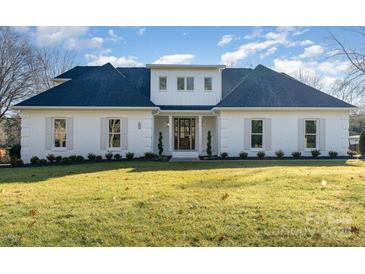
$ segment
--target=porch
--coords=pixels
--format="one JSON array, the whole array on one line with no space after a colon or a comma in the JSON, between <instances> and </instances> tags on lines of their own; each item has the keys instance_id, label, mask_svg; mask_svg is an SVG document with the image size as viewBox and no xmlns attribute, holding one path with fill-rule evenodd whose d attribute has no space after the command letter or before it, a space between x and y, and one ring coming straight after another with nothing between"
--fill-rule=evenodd
<instances>
[{"instance_id":1,"label":"porch","mask_svg":"<svg viewBox=\"0 0 365 274\"><path fill-rule=\"evenodd\" d=\"M217 119L213 114L207 113L160 113L154 116L154 152L158 154L158 145L159 133L162 132L162 141L164 148L163 155L170 155L174 158L197 158L201 155L206 155L208 133L210 130L211 136L212 155L217 154Z\"/></svg>"}]
</instances>

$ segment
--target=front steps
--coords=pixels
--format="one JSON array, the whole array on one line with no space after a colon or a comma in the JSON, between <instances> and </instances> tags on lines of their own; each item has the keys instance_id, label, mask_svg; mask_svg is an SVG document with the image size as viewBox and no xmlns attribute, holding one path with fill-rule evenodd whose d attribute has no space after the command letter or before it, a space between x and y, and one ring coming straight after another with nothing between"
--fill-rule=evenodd
<instances>
[{"instance_id":1,"label":"front steps","mask_svg":"<svg viewBox=\"0 0 365 274\"><path fill-rule=\"evenodd\" d=\"M170 160L171 162L184 161L200 161L199 156L199 152L195 151L175 151L172 153L172 157Z\"/></svg>"}]
</instances>

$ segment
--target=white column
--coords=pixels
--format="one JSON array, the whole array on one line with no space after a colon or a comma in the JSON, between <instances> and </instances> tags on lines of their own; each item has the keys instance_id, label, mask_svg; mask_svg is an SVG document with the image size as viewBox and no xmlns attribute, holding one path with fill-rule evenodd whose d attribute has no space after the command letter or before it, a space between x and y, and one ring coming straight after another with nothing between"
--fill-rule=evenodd
<instances>
[{"instance_id":1,"label":"white column","mask_svg":"<svg viewBox=\"0 0 365 274\"><path fill-rule=\"evenodd\" d=\"M198 117L198 150L200 155L202 152L202 135L203 137L202 130L202 117L200 114Z\"/></svg>"},{"instance_id":2,"label":"white column","mask_svg":"<svg viewBox=\"0 0 365 274\"><path fill-rule=\"evenodd\" d=\"M169 149L172 155L173 147L173 127L174 129L172 115L167 116L169 117Z\"/></svg>"}]
</instances>

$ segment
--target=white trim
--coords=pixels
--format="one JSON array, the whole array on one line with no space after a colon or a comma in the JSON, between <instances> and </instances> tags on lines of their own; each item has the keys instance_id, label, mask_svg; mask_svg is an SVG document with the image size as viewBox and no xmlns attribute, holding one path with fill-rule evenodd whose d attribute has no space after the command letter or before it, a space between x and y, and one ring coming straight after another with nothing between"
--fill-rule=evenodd
<instances>
[{"instance_id":1,"label":"white trim","mask_svg":"<svg viewBox=\"0 0 365 274\"><path fill-rule=\"evenodd\" d=\"M205 76L204 79L204 92L213 92L213 77L209 76L211 77L207 76ZM211 79L211 89L206 89L205 82L206 79Z\"/></svg>"},{"instance_id":2,"label":"white trim","mask_svg":"<svg viewBox=\"0 0 365 274\"><path fill-rule=\"evenodd\" d=\"M313 150L318 150L319 148L319 127L318 129L319 123L319 119L317 118L304 118L304 150L305 152L309 152ZM306 145L306 135L315 135L316 144L315 148L307 148ZM306 121L315 121L315 125L316 130L315 134L311 133L307 134L306 131Z\"/></svg>"},{"instance_id":3,"label":"white trim","mask_svg":"<svg viewBox=\"0 0 365 274\"><path fill-rule=\"evenodd\" d=\"M346 110L346 111L358 108L359 107L214 107L213 106L212 111L217 110L234 110L238 111L247 110L268 110L266 111L274 110L281 111L286 110L290 110L294 111L299 110Z\"/></svg>"},{"instance_id":4,"label":"white trim","mask_svg":"<svg viewBox=\"0 0 365 274\"><path fill-rule=\"evenodd\" d=\"M13 106L14 109L64 109L68 110L72 109L81 110L91 110L95 109L100 110L110 110L108 109L115 110L146 110L158 110L161 108L157 107L97 107L85 106L87 107L79 106Z\"/></svg>"},{"instance_id":5,"label":"white trim","mask_svg":"<svg viewBox=\"0 0 365 274\"><path fill-rule=\"evenodd\" d=\"M151 69L158 68L164 68L162 69L171 68L182 68L186 69L189 68L193 68L200 69L198 68L206 69L210 69L208 68L215 69L224 69L227 67L224 65L202 65L180 64L146 64L146 68L153 68Z\"/></svg>"},{"instance_id":6,"label":"white trim","mask_svg":"<svg viewBox=\"0 0 365 274\"><path fill-rule=\"evenodd\" d=\"M107 117L108 125L107 123L108 128L107 132L108 142L107 150L110 151L120 151L122 147L122 119L119 117ZM120 126L119 132L120 140L120 146L116 147L111 147L109 141L110 141L109 136L111 134L109 130L109 124L110 120L119 120Z\"/></svg>"},{"instance_id":7,"label":"white trim","mask_svg":"<svg viewBox=\"0 0 365 274\"><path fill-rule=\"evenodd\" d=\"M67 149L67 145L68 141L67 138L68 134L67 129L67 117L53 117L51 118L52 124L52 137L51 139L52 143L51 150L54 151L66 151ZM65 146L63 147L56 147L55 144L55 120L65 120L65 129L66 139Z\"/></svg>"},{"instance_id":8,"label":"white trim","mask_svg":"<svg viewBox=\"0 0 365 274\"><path fill-rule=\"evenodd\" d=\"M159 76L159 83L158 81L159 85L159 91L162 92L167 92L168 90L167 86L168 80L167 81L168 77L166 76ZM160 86L161 83L160 82L161 78L165 78L166 79L165 88L166 89L161 89L161 84Z\"/></svg>"},{"instance_id":9,"label":"white trim","mask_svg":"<svg viewBox=\"0 0 365 274\"><path fill-rule=\"evenodd\" d=\"M250 118L250 151L254 151L256 152L261 151L265 151L265 118ZM253 134L256 135L261 135L262 137L262 147L260 148L252 147L252 136ZM255 133L252 133L252 121L262 121L262 132L261 134Z\"/></svg>"}]
</instances>

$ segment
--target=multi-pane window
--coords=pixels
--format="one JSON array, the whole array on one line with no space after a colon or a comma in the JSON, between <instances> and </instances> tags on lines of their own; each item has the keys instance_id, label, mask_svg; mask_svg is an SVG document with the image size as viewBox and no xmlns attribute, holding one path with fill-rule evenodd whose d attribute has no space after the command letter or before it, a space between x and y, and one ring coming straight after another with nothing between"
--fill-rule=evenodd
<instances>
[{"instance_id":1,"label":"multi-pane window","mask_svg":"<svg viewBox=\"0 0 365 274\"><path fill-rule=\"evenodd\" d=\"M262 148L263 146L263 120L251 120L251 147L254 148Z\"/></svg>"},{"instance_id":2,"label":"multi-pane window","mask_svg":"<svg viewBox=\"0 0 365 274\"><path fill-rule=\"evenodd\" d=\"M109 148L120 148L121 146L121 123L120 119L109 119Z\"/></svg>"},{"instance_id":3,"label":"multi-pane window","mask_svg":"<svg viewBox=\"0 0 365 274\"><path fill-rule=\"evenodd\" d=\"M210 77L205 77L204 80L204 87L205 91L211 91L212 89L212 78Z\"/></svg>"},{"instance_id":4,"label":"multi-pane window","mask_svg":"<svg viewBox=\"0 0 365 274\"><path fill-rule=\"evenodd\" d=\"M177 90L185 90L185 78L183 77L178 77L177 80Z\"/></svg>"},{"instance_id":5,"label":"multi-pane window","mask_svg":"<svg viewBox=\"0 0 365 274\"><path fill-rule=\"evenodd\" d=\"M305 148L310 149L316 149L317 147L317 121L315 120L305 120Z\"/></svg>"},{"instance_id":6,"label":"multi-pane window","mask_svg":"<svg viewBox=\"0 0 365 274\"><path fill-rule=\"evenodd\" d=\"M187 84L187 90L194 90L194 78L192 77L188 77L186 78Z\"/></svg>"},{"instance_id":7,"label":"multi-pane window","mask_svg":"<svg viewBox=\"0 0 365 274\"><path fill-rule=\"evenodd\" d=\"M166 90L167 88L167 77L159 77L159 90Z\"/></svg>"},{"instance_id":8,"label":"multi-pane window","mask_svg":"<svg viewBox=\"0 0 365 274\"><path fill-rule=\"evenodd\" d=\"M54 147L59 148L66 148L66 138L67 134L66 129L66 119L54 119Z\"/></svg>"}]
</instances>

